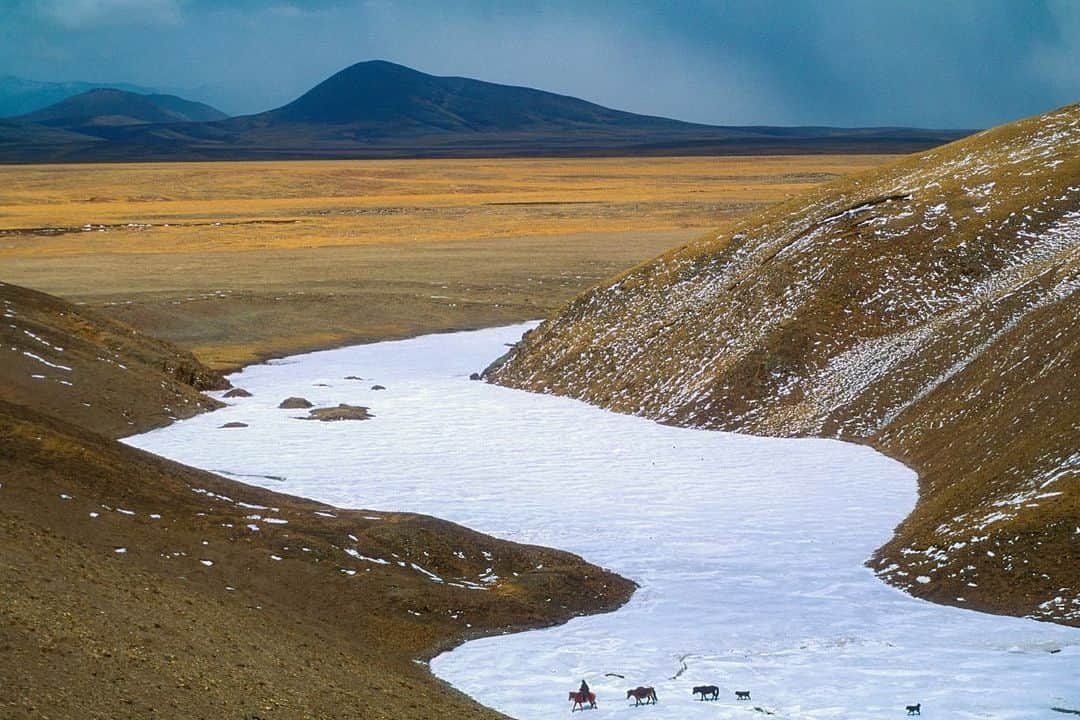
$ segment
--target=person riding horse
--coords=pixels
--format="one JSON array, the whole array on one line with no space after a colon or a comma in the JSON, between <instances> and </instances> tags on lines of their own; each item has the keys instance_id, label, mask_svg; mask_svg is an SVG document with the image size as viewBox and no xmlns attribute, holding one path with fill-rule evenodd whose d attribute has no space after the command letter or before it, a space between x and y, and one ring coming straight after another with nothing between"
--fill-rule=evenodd
<instances>
[{"instance_id":1,"label":"person riding horse","mask_svg":"<svg viewBox=\"0 0 1080 720\"><path fill-rule=\"evenodd\" d=\"M596 699L596 695L589 688L588 684L582 679L579 692L569 692L569 699L572 703L571 712L578 710L593 709L597 708Z\"/></svg>"}]
</instances>

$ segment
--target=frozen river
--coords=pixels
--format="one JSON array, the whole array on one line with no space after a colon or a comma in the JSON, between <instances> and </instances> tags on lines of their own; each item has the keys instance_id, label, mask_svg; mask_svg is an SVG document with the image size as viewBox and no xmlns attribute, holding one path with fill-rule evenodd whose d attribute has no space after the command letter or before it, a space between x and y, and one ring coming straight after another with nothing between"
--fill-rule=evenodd
<instances>
[{"instance_id":1,"label":"frozen river","mask_svg":"<svg viewBox=\"0 0 1080 720\"><path fill-rule=\"evenodd\" d=\"M614 414L575 401L505 389L466 379L520 338L524 326L365 345L299 356L247 368L230 379L255 394L224 409L126 440L130 444L222 474L283 476L285 481L255 480L269 488L345 507L417 512L442 517L502 538L569 550L640 583L640 591L618 612L574 620L561 627L473 641L434 660L431 670L480 702L522 719L552 718L569 710L566 696L584 677L598 694L600 707L585 717L720 718L764 717L754 706L783 718L884 718L905 716L904 705L921 702L925 718L1067 718L1051 707L1080 708L1080 630L1020 619L998 617L922 602L884 585L863 564L916 502L916 477L909 469L866 447L826 440L775 439L666 427L639 418ZM301 412L276 409L280 400L297 394L321 407L345 403L369 406L376 418L363 422L298 422ZM628 709L624 690L641 684L656 687L660 702L655 707ZM696 702L690 688L703 683L721 687L718 703ZM735 702L735 689L752 692L751 702ZM249 424L245 429L218 429L230 420Z\"/></svg>"}]
</instances>

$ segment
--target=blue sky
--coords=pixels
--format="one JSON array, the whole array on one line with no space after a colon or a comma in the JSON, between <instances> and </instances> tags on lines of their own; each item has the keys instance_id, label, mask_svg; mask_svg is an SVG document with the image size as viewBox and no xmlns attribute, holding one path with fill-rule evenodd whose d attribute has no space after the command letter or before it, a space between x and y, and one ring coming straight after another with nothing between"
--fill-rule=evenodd
<instances>
[{"instance_id":1,"label":"blue sky","mask_svg":"<svg viewBox=\"0 0 1080 720\"><path fill-rule=\"evenodd\" d=\"M187 93L234 113L258 111L284 104L337 70L360 60L382 58L440 75L460 75L566 93L621 109L717 124L914 125L928 127L984 127L1080 100L1080 0L847 0L723 2L719 0L576 2L333 0L0 0L0 72L34 79L128 82Z\"/></svg>"}]
</instances>

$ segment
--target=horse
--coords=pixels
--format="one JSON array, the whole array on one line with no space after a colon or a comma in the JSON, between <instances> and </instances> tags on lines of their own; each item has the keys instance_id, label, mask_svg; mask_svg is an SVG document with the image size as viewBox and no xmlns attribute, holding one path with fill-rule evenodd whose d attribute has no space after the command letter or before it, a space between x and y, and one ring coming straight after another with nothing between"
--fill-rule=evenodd
<instances>
[{"instance_id":1,"label":"horse","mask_svg":"<svg viewBox=\"0 0 1080 720\"><path fill-rule=\"evenodd\" d=\"M914 705L907 705L906 708L908 716L915 715L921 715L921 703L918 703Z\"/></svg>"},{"instance_id":2,"label":"horse","mask_svg":"<svg viewBox=\"0 0 1080 720\"><path fill-rule=\"evenodd\" d=\"M640 686L633 689L627 690L626 698L630 699L632 696L635 700L635 706L643 704L655 704L658 699L654 688L650 687L644 687Z\"/></svg>"},{"instance_id":3,"label":"horse","mask_svg":"<svg viewBox=\"0 0 1080 720\"><path fill-rule=\"evenodd\" d=\"M707 685L705 686L697 686L692 689L692 694L701 694L700 700L718 700L719 688L714 685Z\"/></svg>"},{"instance_id":4,"label":"horse","mask_svg":"<svg viewBox=\"0 0 1080 720\"><path fill-rule=\"evenodd\" d=\"M751 695L750 691L746 690L742 691L736 690L735 695L737 700L751 700Z\"/></svg>"},{"instance_id":5,"label":"horse","mask_svg":"<svg viewBox=\"0 0 1080 720\"><path fill-rule=\"evenodd\" d=\"M571 713L578 709L583 710L587 709L584 704L588 703L590 708L594 709L597 708L595 693L591 691L587 693L577 692L569 692L569 699L572 703Z\"/></svg>"}]
</instances>

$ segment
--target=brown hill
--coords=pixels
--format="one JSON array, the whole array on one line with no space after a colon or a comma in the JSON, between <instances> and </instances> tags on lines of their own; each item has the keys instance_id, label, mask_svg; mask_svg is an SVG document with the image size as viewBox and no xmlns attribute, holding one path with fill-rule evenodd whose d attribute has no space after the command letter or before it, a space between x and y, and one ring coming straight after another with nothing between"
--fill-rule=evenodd
<instances>
[{"instance_id":1,"label":"brown hill","mask_svg":"<svg viewBox=\"0 0 1080 720\"><path fill-rule=\"evenodd\" d=\"M415 515L342 510L244 485L127 447L95 430L115 436L158 425L211 406L196 390L225 384L184 352L50 296L2 284L3 347L0 365L0 707L0 717L83 718L386 718L499 717L431 677L425 660L469 637L562 622L576 615L615 608L630 596L633 584L566 553L500 541L450 523Z\"/></svg>"},{"instance_id":2,"label":"brown hill","mask_svg":"<svg viewBox=\"0 0 1080 720\"><path fill-rule=\"evenodd\" d=\"M871 563L883 578L919 596L949 604L965 596L965 606L1080 625L1080 562L1076 520L1080 515L1078 408L1080 329L1080 105L1010 124L833 184L758 214L729 237L707 237L664 255L586 293L527 337L491 375L498 383L571 396L670 423L772 435L836 437L870 443L920 472L919 504Z\"/></svg>"},{"instance_id":3,"label":"brown hill","mask_svg":"<svg viewBox=\"0 0 1080 720\"><path fill-rule=\"evenodd\" d=\"M0 399L30 407L37 411L111 437L130 435L221 405L201 392L230 387L221 375L202 366L190 353L145 335L124 324L49 295L10 284L0 283L0 394Z\"/></svg>"}]
</instances>

